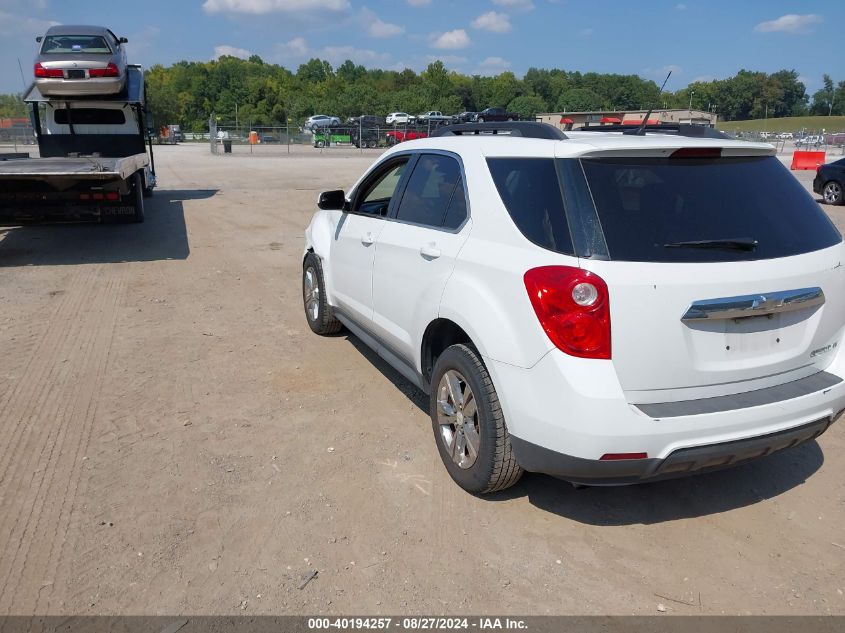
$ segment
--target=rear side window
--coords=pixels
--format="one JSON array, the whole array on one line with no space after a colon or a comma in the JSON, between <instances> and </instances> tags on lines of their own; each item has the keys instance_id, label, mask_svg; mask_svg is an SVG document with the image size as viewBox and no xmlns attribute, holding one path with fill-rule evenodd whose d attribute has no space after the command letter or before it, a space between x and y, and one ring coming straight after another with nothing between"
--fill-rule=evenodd
<instances>
[{"instance_id":1,"label":"rear side window","mask_svg":"<svg viewBox=\"0 0 845 633\"><path fill-rule=\"evenodd\" d=\"M80 125L121 125L127 122L123 110L99 108L79 108L77 109L57 109L54 113L55 123L65 125L70 122Z\"/></svg>"},{"instance_id":2,"label":"rear side window","mask_svg":"<svg viewBox=\"0 0 845 633\"><path fill-rule=\"evenodd\" d=\"M450 224L455 224L447 228L458 228L466 215L466 210L459 162L450 156L430 154L423 154L419 158L409 179L397 212L397 219L406 222L439 228L444 226L448 212L452 210L452 215L449 219ZM464 217L458 220L462 212Z\"/></svg>"},{"instance_id":3,"label":"rear side window","mask_svg":"<svg viewBox=\"0 0 845 633\"><path fill-rule=\"evenodd\" d=\"M647 262L701 262L755 260L785 257L819 250L840 243L841 237L829 219L800 184L775 157L657 159L644 158L581 159L611 259ZM727 247L724 242L757 240L756 248Z\"/></svg>"},{"instance_id":4,"label":"rear side window","mask_svg":"<svg viewBox=\"0 0 845 633\"><path fill-rule=\"evenodd\" d=\"M488 165L499 194L514 223L526 238L541 247L565 254L573 254L573 247L554 159L550 158L489 158Z\"/></svg>"}]
</instances>

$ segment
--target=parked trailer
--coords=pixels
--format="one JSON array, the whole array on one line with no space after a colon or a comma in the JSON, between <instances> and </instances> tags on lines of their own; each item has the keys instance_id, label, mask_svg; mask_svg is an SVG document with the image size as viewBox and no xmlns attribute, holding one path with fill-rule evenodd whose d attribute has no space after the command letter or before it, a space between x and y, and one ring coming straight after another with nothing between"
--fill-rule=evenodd
<instances>
[{"instance_id":1,"label":"parked trailer","mask_svg":"<svg viewBox=\"0 0 845 633\"><path fill-rule=\"evenodd\" d=\"M105 222L142 222L144 218L144 197L151 195L156 184L151 136L151 118L146 108L143 71L140 66L129 66L125 89L117 95L61 98L43 96L33 84L23 100L29 105L39 148L40 158L14 157L0 161L0 224L17 224L25 222L95 220Z\"/></svg>"}]
</instances>

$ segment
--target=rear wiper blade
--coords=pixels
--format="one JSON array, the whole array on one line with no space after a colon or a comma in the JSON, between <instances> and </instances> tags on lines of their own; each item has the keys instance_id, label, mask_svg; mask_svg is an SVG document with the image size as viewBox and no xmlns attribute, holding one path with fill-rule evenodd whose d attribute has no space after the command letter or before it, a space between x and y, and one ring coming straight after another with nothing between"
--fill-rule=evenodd
<instances>
[{"instance_id":1,"label":"rear wiper blade","mask_svg":"<svg viewBox=\"0 0 845 633\"><path fill-rule=\"evenodd\" d=\"M707 248L737 250L753 250L757 247L758 243L757 239L741 237L743 238L684 241L669 243L662 245L667 248Z\"/></svg>"}]
</instances>

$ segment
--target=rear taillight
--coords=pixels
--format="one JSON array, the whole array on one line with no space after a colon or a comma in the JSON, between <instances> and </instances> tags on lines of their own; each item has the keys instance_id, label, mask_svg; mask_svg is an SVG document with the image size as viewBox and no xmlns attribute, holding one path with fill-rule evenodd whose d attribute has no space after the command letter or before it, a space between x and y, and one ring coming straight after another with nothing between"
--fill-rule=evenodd
<instances>
[{"instance_id":1,"label":"rear taillight","mask_svg":"<svg viewBox=\"0 0 845 633\"><path fill-rule=\"evenodd\" d=\"M89 77L95 78L110 77L119 77L119 72L118 68L115 64L110 62L106 68L93 68L89 70Z\"/></svg>"},{"instance_id":2,"label":"rear taillight","mask_svg":"<svg viewBox=\"0 0 845 633\"><path fill-rule=\"evenodd\" d=\"M546 266L528 270L523 277L530 300L542 327L557 348L570 355L584 358L611 359L611 327L609 305L609 295L606 283L598 276L582 269L562 266Z\"/></svg>"},{"instance_id":3,"label":"rear taillight","mask_svg":"<svg viewBox=\"0 0 845 633\"><path fill-rule=\"evenodd\" d=\"M34 67L34 74L36 78L63 78L64 74L62 69L51 69L45 68L41 63L36 63Z\"/></svg>"}]
</instances>

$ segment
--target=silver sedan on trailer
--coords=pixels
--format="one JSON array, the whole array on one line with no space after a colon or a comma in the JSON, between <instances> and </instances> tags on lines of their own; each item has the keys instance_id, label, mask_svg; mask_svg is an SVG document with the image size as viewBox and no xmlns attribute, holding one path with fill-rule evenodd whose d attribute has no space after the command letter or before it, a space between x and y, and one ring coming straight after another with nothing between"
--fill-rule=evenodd
<instances>
[{"instance_id":1,"label":"silver sedan on trailer","mask_svg":"<svg viewBox=\"0 0 845 633\"><path fill-rule=\"evenodd\" d=\"M77 96L111 94L119 93L125 85L127 64L125 46L128 40L123 37L119 38L108 28L97 26L61 25L50 27L44 35L36 38L41 45L34 67L35 82L43 96Z\"/></svg>"}]
</instances>

